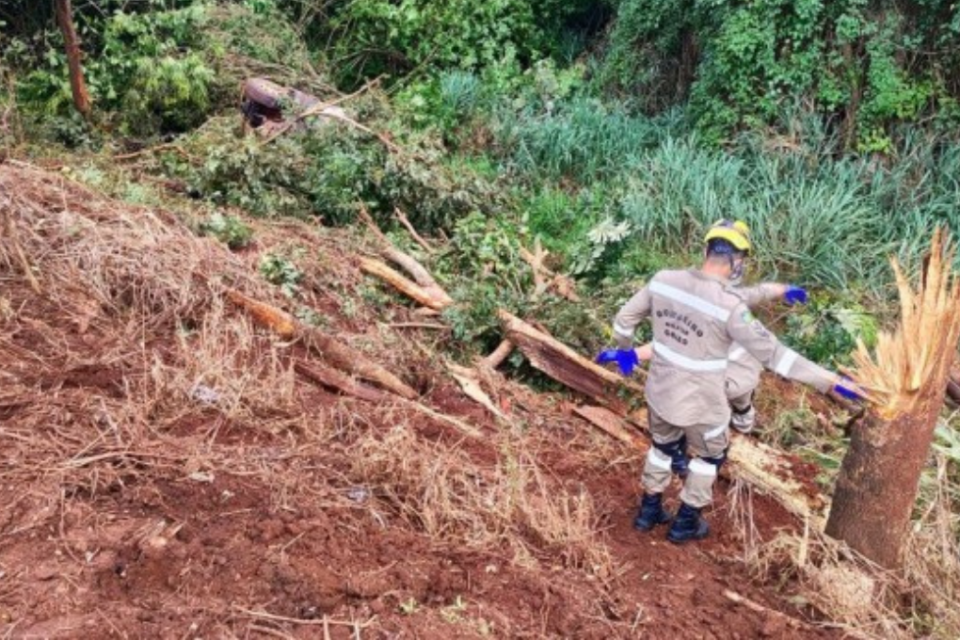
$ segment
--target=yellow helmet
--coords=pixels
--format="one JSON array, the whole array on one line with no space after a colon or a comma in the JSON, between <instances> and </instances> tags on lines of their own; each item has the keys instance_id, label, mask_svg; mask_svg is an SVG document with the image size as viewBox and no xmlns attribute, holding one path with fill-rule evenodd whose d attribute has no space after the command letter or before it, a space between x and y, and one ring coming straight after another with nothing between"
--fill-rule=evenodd
<instances>
[{"instance_id":1,"label":"yellow helmet","mask_svg":"<svg viewBox=\"0 0 960 640\"><path fill-rule=\"evenodd\" d=\"M713 224L707 233L704 239L705 244L714 239L723 239L730 243L736 250L748 253L753 249L750 240L750 231L748 225L742 220L733 221L726 219L721 219Z\"/></svg>"}]
</instances>

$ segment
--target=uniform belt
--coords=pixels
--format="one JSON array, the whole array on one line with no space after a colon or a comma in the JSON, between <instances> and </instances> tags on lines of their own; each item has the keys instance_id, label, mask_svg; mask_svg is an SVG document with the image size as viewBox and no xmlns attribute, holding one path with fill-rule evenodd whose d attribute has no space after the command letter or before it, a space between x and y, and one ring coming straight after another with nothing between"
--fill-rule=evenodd
<instances>
[{"instance_id":1,"label":"uniform belt","mask_svg":"<svg viewBox=\"0 0 960 640\"><path fill-rule=\"evenodd\" d=\"M654 352L662 357L669 362L687 370L700 372L713 371L725 371L728 363L728 359L695 359L676 352L661 343L654 341L653 346Z\"/></svg>"}]
</instances>

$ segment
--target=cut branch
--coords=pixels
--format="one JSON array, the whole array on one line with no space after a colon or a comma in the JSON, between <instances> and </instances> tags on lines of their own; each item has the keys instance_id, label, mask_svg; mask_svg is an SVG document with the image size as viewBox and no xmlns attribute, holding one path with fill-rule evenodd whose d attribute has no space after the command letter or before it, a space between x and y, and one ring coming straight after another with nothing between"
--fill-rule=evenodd
<instances>
[{"instance_id":1,"label":"cut branch","mask_svg":"<svg viewBox=\"0 0 960 640\"><path fill-rule=\"evenodd\" d=\"M493 352L481 360L481 365L493 369L498 368L510 355L514 349L514 345L508 339L503 339Z\"/></svg>"},{"instance_id":2,"label":"cut branch","mask_svg":"<svg viewBox=\"0 0 960 640\"><path fill-rule=\"evenodd\" d=\"M336 389L348 395L371 402L380 403L388 399L387 394L357 382L340 372L315 363L311 364L298 360L293 364L296 372L308 379L323 386Z\"/></svg>"},{"instance_id":3,"label":"cut branch","mask_svg":"<svg viewBox=\"0 0 960 640\"><path fill-rule=\"evenodd\" d=\"M395 208L395 215L397 219L407 230L413 239L428 253L432 253L434 249L417 231L413 226L404 212L398 208Z\"/></svg>"},{"instance_id":4,"label":"cut branch","mask_svg":"<svg viewBox=\"0 0 960 640\"><path fill-rule=\"evenodd\" d=\"M369 258L361 258L360 267L363 272L381 279L411 299L431 309L439 311L448 306L452 302L447 298L439 297L436 291L431 291L408 279L382 262Z\"/></svg>"},{"instance_id":5,"label":"cut branch","mask_svg":"<svg viewBox=\"0 0 960 640\"><path fill-rule=\"evenodd\" d=\"M225 293L230 300L245 310L260 324L267 327L285 339L300 338L307 347L323 357L338 368L372 382L404 398L412 400L418 396L417 392L388 370L335 339L314 328L303 325L291 315L269 304L252 299L237 291L229 290Z\"/></svg>"}]
</instances>

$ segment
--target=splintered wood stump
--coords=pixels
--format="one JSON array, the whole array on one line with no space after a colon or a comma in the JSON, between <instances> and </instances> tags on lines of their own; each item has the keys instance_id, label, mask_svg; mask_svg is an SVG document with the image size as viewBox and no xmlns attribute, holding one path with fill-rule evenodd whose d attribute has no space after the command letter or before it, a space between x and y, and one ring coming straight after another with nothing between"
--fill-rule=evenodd
<instances>
[{"instance_id":1,"label":"splintered wood stump","mask_svg":"<svg viewBox=\"0 0 960 640\"><path fill-rule=\"evenodd\" d=\"M858 381L870 390L876 402L864 420L853 427L850 447L842 464L826 529L827 534L844 541L867 558L888 569L900 569L907 539L910 517L917 493L921 473L928 456L935 426L942 405L960 331L960 282L951 270L954 252L939 230L934 235L929 264L918 292L913 291L897 262L893 263L901 303L901 322L894 334L880 334L874 357L861 344L855 357Z\"/></svg>"},{"instance_id":2,"label":"splintered wood stump","mask_svg":"<svg viewBox=\"0 0 960 640\"><path fill-rule=\"evenodd\" d=\"M600 366L580 355L567 346L504 310L499 310L498 315L505 330L507 339L519 348L536 368L569 387L591 398L621 415L630 413L628 398L635 393L637 398L642 397L643 389L640 385Z\"/></svg>"}]
</instances>

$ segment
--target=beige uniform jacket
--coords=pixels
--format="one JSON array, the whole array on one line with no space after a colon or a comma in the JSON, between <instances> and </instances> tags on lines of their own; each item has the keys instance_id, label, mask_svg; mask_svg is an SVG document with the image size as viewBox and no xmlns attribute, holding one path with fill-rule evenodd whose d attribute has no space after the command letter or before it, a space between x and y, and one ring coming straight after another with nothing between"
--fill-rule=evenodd
<instances>
[{"instance_id":1,"label":"beige uniform jacket","mask_svg":"<svg viewBox=\"0 0 960 640\"><path fill-rule=\"evenodd\" d=\"M763 366L761 362L751 355L739 344L735 343L731 345L728 357L728 367L726 377L726 393L729 399L735 399L750 393L758 387ZM782 291L782 286L776 283L764 283L750 287L735 287L736 292L741 296L748 307L752 308L760 304L779 298Z\"/></svg>"},{"instance_id":2,"label":"beige uniform jacket","mask_svg":"<svg viewBox=\"0 0 960 640\"><path fill-rule=\"evenodd\" d=\"M742 293L725 281L704 274L698 270L660 271L622 307L616 316L613 329L620 349L632 348L635 328L648 315L653 323L653 355L645 388L648 405L667 422L682 427L707 424L726 425L731 417L724 384L731 346L736 342L767 368L785 377L813 386L824 393L837 384L838 376L809 361L781 344L751 313Z\"/></svg>"}]
</instances>

